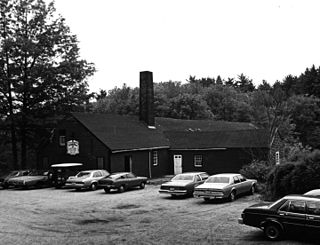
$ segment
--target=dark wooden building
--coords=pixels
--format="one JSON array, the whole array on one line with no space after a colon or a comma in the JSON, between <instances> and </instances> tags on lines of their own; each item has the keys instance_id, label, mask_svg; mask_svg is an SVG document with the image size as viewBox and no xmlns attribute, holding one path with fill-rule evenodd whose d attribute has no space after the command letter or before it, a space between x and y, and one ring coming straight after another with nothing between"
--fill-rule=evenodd
<instances>
[{"instance_id":1,"label":"dark wooden building","mask_svg":"<svg viewBox=\"0 0 320 245\"><path fill-rule=\"evenodd\" d=\"M278 162L280 158L281 146L277 139L270 142L267 132L249 123L229 122L206 120L185 120L165 118L155 118L153 110L153 84L151 72L141 72L140 77L140 116L126 116L106 114L78 113L73 113L65 117L57 126L50 141L41 148L38 155L38 168L47 168L52 164L66 162L80 162L84 164L84 168L89 169L103 168L111 172L126 171L131 171L139 175L155 177L189 171L206 171L210 174L222 172L237 172L244 164L248 164L254 159L266 160L272 158Z\"/></svg>"}]
</instances>

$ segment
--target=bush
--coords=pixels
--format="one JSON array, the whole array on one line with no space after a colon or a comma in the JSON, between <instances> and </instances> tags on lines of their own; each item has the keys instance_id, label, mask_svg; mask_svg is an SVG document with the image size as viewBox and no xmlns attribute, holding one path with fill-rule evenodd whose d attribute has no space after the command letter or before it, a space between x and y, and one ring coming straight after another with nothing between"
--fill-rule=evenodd
<instances>
[{"instance_id":1,"label":"bush","mask_svg":"<svg viewBox=\"0 0 320 245\"><path fill-rule=\"evenodd\" d=\"M240 173L247 178L251 179L255 179L259 182L261 183L265 183L267 179L267 176L274 166L269 164L265 161L256 161L256 160L251 163L247 165L245 165L240 169Z\"/></svg>"},{"instance_id":2,"label":"bush","mask_svg":"<svg viewBox=\"0 0 320 245\"><path fill-rule=\"evenodd\" d=\"M266 195L268 199L276 199L288 194L302 194L312 189L316 189L320 188L320 150L316 150L306 155L304 158L300 158L297 162L290 162L279 165L276 166L270 173L267 180L267 186Z\"/></svg>"}]
</instances>

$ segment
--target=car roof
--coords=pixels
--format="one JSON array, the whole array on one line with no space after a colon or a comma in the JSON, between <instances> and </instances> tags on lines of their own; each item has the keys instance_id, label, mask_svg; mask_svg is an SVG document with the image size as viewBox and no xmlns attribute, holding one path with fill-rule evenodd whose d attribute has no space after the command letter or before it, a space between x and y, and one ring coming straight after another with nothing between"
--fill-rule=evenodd
<instances>
[{"instance_id":1,"label":"car roof","mask_svg":"<svg viewBox=\"0 0 320 245\"><path fill-rule=\"evenodd\" d=\"M181 173L180 175L184 175L184 174L188 175L193 174L191 175L204 174L208 174L205 172L183 172L185 173Z\"/></svg>"},{"instance_id":2,"label":"car roof","mask_svg":"<svg viewBox=\"0 0 320 245\"><path fill-rule=\"evenodd\" d=\"M58 164L54 164L50 166L54 168L57 167L70 167L77 166L81 166L84 164L80 163L62 163Z\"/></svg>"},{"instance_id":3,"label":"car roof","mask_svg":"<svg viewBox=\"0 0 320 245\"><path fill-rule=\"evenodd\" d=\"M309 196L301 194L289 194L291 195L287 195L282 198L286 199L290 199L301 200L316 201L320 201L320 197L314 196Z\"/></svg>"},{"instance_id":4,"label":"car roof","mask_svg":"<svg viewBox=\"0 0 320 245\"><path fill-rule=\"evenodd\" d=\"M89 170L82 170L79 172L89 172L102 171L106 171L108 170L100 169L93 169Z\"/></svg>"},{"instance_id":5,"label":"car roof","mask_svg":"<svg viewBox=\"0 0 320 245\"><path fill-rule=\"evenodd\" d=\"M213 175L212 176L227 177L231 177L238 176L241 174L231 173L222 173Z\"/></svg>"}]
</instances>

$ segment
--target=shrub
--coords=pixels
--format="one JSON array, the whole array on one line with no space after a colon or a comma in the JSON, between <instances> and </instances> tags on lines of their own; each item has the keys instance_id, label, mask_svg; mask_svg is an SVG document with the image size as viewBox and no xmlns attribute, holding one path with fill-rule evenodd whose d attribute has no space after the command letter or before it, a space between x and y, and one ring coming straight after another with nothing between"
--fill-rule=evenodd
<instances>
[{"instance_id":1,"label":"shrub","mask_svg":"<svg viewBox=\"0 0 320 245\"><path fill-rule=\"evenodd\" d=\"M246 177L246 178L255 179L259 182L261 183L265 183L266 182L268 173L275 167L269 164L265 161L258 161L256 160L251 163L247 165L245 165L240 169L240 173Z\"/></svg>"},{"instance_id":2,"label":"shrub","mask_svg":"<svg viewBox=\"0 0 320 245\"><path fill-rule=\"evenodd\" d=\"M272 170L268 176L267 181L266 199L276 199L288 194L301 194L312 189L320 188L320 150L316 150L306 155L304 158L300 158L297 162L290 162L278 165Z\"/></svg>"}]
</instances>

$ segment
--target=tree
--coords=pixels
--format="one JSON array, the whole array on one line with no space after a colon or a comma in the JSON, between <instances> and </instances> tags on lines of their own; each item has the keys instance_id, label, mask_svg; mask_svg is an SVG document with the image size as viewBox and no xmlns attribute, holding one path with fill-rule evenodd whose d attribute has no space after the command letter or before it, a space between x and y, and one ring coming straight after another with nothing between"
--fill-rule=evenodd
<instances>
[{"instance_id":1,"label":"tree","mask_svg":"<svg viewBox=\"0 0 320 245\"><path fill-rule=\"evenodd\" d=\"M0 6L1 15L0 24L0 85L1 102L5 105L3 111L4 117L10 122L12 145L15 167L17 166L17 133L21 144L21 168L25 167L27 155L27 147L28 137L38 124L50 116L74 110L82 110L81 105L89 101L87 77L93 74L95 70L93 64L79 58L78 38L70 32L63 17L56 15L53 1L47 6L43 0L3 0Z\"/></svg>"}]
</instances>

